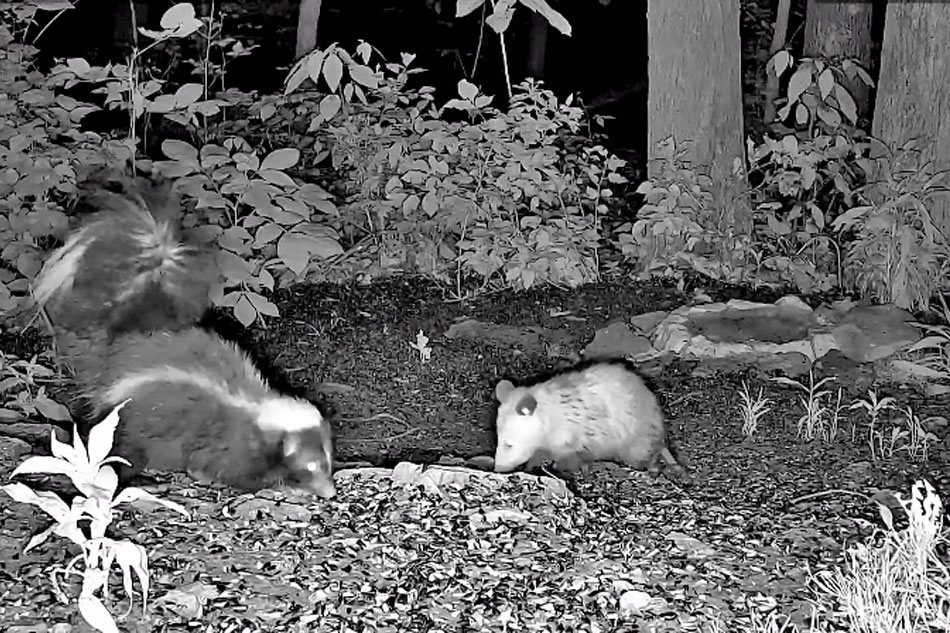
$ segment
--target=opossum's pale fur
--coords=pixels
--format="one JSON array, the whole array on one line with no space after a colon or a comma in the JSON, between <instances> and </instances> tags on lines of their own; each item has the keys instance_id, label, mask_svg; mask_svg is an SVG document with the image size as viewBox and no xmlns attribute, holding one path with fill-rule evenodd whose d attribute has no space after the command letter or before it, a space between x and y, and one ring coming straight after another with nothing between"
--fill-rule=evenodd
<instances>
[{"instance_id":1,"label":"opossum's pale fur","mask_svg":"<svg viewBox=\"0 0 950 633\"><path fill-rule=\"evenodd\" d=\"M605 460L616 461L641 470L658 471L661 461L678 470L682 469L668 449L663 413L655 396L638 376L622 362L605 361L575 368L533 385L516 387L506 379L496 385L495 394L499 404L497 416L497 447L495 457L495 472L509 472L525 464L532 468L545 460L554 460L556 468L563 471L574 471L584 463Z\"/></svg>"},{"instance_id":2,"label":"opossum's pale fur","mask_svg":"<svg viewBox=\"0 0 950 633\"><path fill-rule=\"evenodd\" d=\"M280 482L306 487L324 498L336 494L332 479L332 445L329 425L315 405L273 391L244 352L216 335L195 326L208 307L210 287L218 273L212 257L202 249L184 244L178 238L181 210L175 198L159 186L144 180L118 179L118 190L87 194L84 203L99 206L49 259L34 284L34 296L46 309L52 323L61 359L73 369L75 392L89 409L84 430L104 417L116 405L130 399L121 411L113 453L131 461L132 469L120 469L123 479L145 468L183 471L251 491Z\"/></svg>"},{"instance_id":3,"label":"opossum's pale fur","mask_svg":"<svg viewBox=\"0 0 950 633\"><path fill-rule=\"evenodd\" d=\"M96 211L81 218L79 227L68 236L63 245L52 253L33 282L33 296L57 327L70 331L98 329L109 333L190 327L202 317L210 306L210 289L220 276L210 252L184 242L180 236L181 208L177 197L167 184L143 179L123 179L107 173L97 175L103 186L96 189L97 180L84 183L79 203ZM109 184L119 192L105 189Z\"/></svg>"}]
</instances>

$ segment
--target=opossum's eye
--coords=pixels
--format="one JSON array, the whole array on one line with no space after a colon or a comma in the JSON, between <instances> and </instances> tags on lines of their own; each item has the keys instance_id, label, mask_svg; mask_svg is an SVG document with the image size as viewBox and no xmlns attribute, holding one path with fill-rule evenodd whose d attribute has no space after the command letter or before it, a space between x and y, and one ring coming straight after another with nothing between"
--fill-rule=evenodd
<instances>
[{"instance_id":1,"label":"opossum's eye","mask_svg":"<svg viewBox=\"0 0 950 633\"><path fill-rule=\"evenodd\" d=\"M319 468L319 464L316 462L308 462L305 467L307 471L313 473L317 472Z\"/></svg>"}]
</instances>

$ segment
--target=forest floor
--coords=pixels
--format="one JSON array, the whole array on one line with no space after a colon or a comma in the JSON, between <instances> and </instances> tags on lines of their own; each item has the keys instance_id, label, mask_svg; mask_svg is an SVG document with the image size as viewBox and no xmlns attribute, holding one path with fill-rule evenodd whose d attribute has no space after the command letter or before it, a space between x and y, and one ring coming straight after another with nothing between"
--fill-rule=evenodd
<instances>
[{"instance_id":1,"label":"forest floor","mask_svg":"<svg viewBox=\"0 0 950 633\"><path fill-rule=\"evenodd\" d=\"M695 483L687 487L613 466L599 467L568 482L574 495L556 498L515 478L487 476L459 489L425 490L353 471L340 479L338 498L324 502L275 491L247 497L175 478L161 490L193 511L192 522L168 512L123 514L115 530L152 551L152 616L142 620L140 599L124 627L133 631L232 631L502 631L507 630L612 631L749 630L747 617L777 608L803 624L810 613L807 573L839 563L845 547L881 524L875 505L860 497L885 487L905 494L916 478L927 477L947 501L950 490L950 462L947 438L931 450L929 461L912 462L903 455L873 461L866 440L866 422L857 411L844 412L837 440L804 442L794 432L801 408L797 393L747 374L694 375L687 363L674 363L649 379L667 413L673 449L690 467ZM338 459L391 467L402 460L428 464L447 456L466 458L494 453L493 387L501 377L521 380L556 367L558 357L445 338L444 332L461 317L524 328L549 327L570 331L579 351L605 324L655 310L670 310L688 302L683 294L661 285L607 284L571 291L546 290L488 295L468 304L448 302L439 287L423 280L400 280L363 286L300 286L278 296L281 319L244 333L222 318L213 324L223 335L240 340L277 386L315 400L333 420ZM41 631L51 622L78 621L74 606L57 603L45 572L52 563L67 561L65 549L52 541L27 555L18 553L30 534L47 525L44 515L0 495L0 619L5 631ZM772 399L772 410L751 440L742 436L737 394L744 379ZM880 388L923 417L945 413L947 402ZM708 290L714 301L732 298L773 301L776 296L752 296L737 290ZM430 357L425 364L412 346L420 329L429 339ZM836 489L851 491L792 504L801 495ZM653 599L633 615L624 610L643 596ZM844 403L865 394L844 383ZM7 341L25 355L37 342Z\"/></svg>"}]
</instances>

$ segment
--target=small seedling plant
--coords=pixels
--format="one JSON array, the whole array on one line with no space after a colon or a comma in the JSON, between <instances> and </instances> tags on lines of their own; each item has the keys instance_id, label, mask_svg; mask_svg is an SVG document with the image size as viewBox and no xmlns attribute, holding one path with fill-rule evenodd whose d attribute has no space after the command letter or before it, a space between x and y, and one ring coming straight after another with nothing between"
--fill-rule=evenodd
<instances>
[{"instance_id":1,"label":"small seedling plant","mask_svg":"<svg viewBox=\"0 0 950 633\"><path fill-rule=\"evenodd\" d=\"M124 590L129 599L129 607L123 617L131 613L133 597L133 573L138 578L143 600L143 614L146 609L149 584L148 554L144 547L127 540L115 540L106 536L106 531L115 517L115 509L122 504L140 501L156 503L189 517L187 510L173 502L162 500L139 488L129 487L117 493L118 479L112 463L130 464L124 458L109 455L112 449L122 403L90 430L87 448L74 425L72 444L62 443L51 433L51 456L31 456L14 470L11 477L30 474L67 475L79 492L69 505L54 492L34 490L24 483L16 482L4 485L2 490L16 501L36 506L52 517L55 524L31 538L24 550L24 554L43 544L53 535L64 537L82 550L64 566L56 566L49 572L55 593L64 604L70 602L61 583L71 577L82 578L78 606L80 614L89 625L103 633L120 633L115 620L106 605L109 599L109 577L113 564L117 564L122 572Z\"/></svg>"},{"instance_id":2,"label":"small seedling plant","mask_svg":"<svg viewBox=\"0 0 950 633\"><path fill-rule=\"evenodd\" d=\"M747 383L743 380L742 387L739 393L740 398L739 411L740 418L742 421L742 432L745 437L750 438L754 436L758 429L759 423L762 418L771 411L771 407L772 401L763 395L763 388L760 386L757 396L753 397Z\"/></svg>"},{"instance_id":3,"label":"small seedling plant","mask_svg":"<svg viewBox=\"0 0 950 633\"><path fill-rule=\"evenodd\" d=\"M805 394L799 398L804 410L797 422L797 435L808 441L818 438L828 441L833 441L838 432L838 423L841 407L842 389L838 389L836 403L827 407L826 402L833 392L824 388L826 384L835 380L835 376L829 376L816 381L814 371L810 369L808 384L785 377L776 377L771 379L778 383L796 388Z\"/></svg>"}]
</instances>

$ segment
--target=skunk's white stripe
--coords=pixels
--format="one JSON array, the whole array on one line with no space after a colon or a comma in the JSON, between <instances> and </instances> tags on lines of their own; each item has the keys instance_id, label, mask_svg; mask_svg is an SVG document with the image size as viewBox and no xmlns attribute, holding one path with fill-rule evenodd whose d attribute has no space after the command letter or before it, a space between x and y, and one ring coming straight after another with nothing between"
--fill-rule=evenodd
<instances>
[{"instance_id":1,"label":"skunk's white stripe","mask_svg":"<svg viewBox=\"0 0 950 633\"><path fill-rule=\"evenodd\" d=\"M261 402L257 422L259 427L264 430L291 433L321 427L324 422L322 416L317 408L311 404L304 401L289 397L273 396Z\"/></svg>"},{"instance_id":2,"label":"skunk's white stripe","mask_svg":"<svg viewBox=\"0 0 950 633\"><path fill-rule=\"evenodd\" d=\"M92 240L87 239L90 227L85 227L68 238L64 244L52 254L40 272L34 280L33 295L36 302L40 305L44 305L58 292L67 292L72 288L80 262L87 250Z\"/></svg>"},{"instance_id":3,"label":"skunk's white stripe","mask_svg":"<svg viewBox=\"0 0 950 633\"><path fill-rule=\"evenodd\" d=\"M240 391L233 391L224 383L210 379L207 375L194 371L190 371L167 365L163 365L128 374L112 384L101 392L101 398L110 406L134 397L136 392L144 386L156 383L175 383L192 385L212 395L228 405L246 410L256 416L258 411L260 404Z\"/></svg>"},{"instance_id":4,"label":"skunk's white stripe","mask_svg":"<svg viewBox=\"0 0 950 633\"><path fill-rule=\"evenodd\" d=\"M214 380L203 374L166 365L129 374L114 383L102 392L100 397L109 407L130 398L134 399L135 393L144 386L156 383L173 383L193 385L228 405L245 410L254 417L256 423L262 430L291 433L321 427L324 422L319 410L309 403L289 397L270 396L258 401L239 391L233 391L223 382ZM256 375L257 379L264 385L263 379Z\"/></svg>"}]
</instances>

